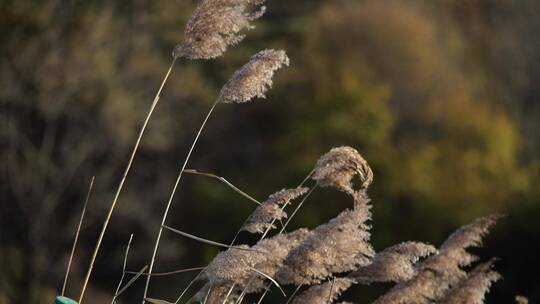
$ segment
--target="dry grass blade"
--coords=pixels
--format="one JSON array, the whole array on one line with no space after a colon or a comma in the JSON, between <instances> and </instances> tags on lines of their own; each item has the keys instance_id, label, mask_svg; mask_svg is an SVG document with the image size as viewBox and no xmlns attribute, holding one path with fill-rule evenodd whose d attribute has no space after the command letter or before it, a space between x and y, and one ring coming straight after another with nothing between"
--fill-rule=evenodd
<instances>
[{"instance_id":1,"label":"dry grass blade","mask_svg":"<svg viewBox=\"0 0 540 304\"><path fill-rule=\"evenodd\" d=\"M212 290L212 288L209 288L204 299L203 304L207 304L206 303L209 297L210 293Z\"/></svg>"},{"instance_id":2,"label":"dry grass blade","mask_svg":"<svg viewBox=\"0 0 540 304\"><path fill-rule=\"evenodd\" d=\"M298 286L289 298L286 303L287 304L288 304L292 301L303 285L298 285Z\"/></svg>"},{"instance_id":3,"label":"dry grass blade","mask_svg":"<svg viewBox=\"0 0 540 304\"><path fill-rule=\"evenodd\" d=\"M161 226L166 229L181 235L188 238L199 241L200 242L212 245L225 248L242 250L251 251L258 251L250 248L239 247L237 246L232 246L225 244L213 241L198 237L194 235L175 229L165 225Z\"/></svg>"},{"instance_id":4,"label":"dry grass blade","mask_svg":"<svg viewBox=\"0 0 540 304\"><path fill-rule=\"evenodd\" d=\"M268 284L265 289L263 293L259 299L257 303L258 304L262 303L262 302L264 298L268 292L270 288L271 284Z\"/></svg>"},{"instance_id":5,"label":"dry grass blade","mask_svg":"<svg viewBox=\"0 0 540 304\"><path fill-rule=\"evenodd\" d=\"M165 300L156 299L150 298L145 298L144 300L150 303L155 304L174 304Z\"/></svg>"},{"instance_id":6,"label":"dry grass blade","mask_svg":"<svg viewBox=\"0 0 540 304\"><path fill-rule=\"evenodd\" d=\"M126 284L115 296L117 297L121 294L139 278L142 274L148 267L146 264L138 273L129 280Z\"/></svg>"},{"instance_id":7,"label":"dry grass blade","mask_svg":"<svg viewBox=\"0 0 540 304\"><path fill-rule=\"evenodd\" d=\"M279 233L283 233L286 228L292 219L298 211L302 206L303 204L311 194L317 187L317 185L316 185L309 190L309 191L300 202L294 210L286 222L281 229Z\"/></svg>"},{"instance_id":8,"label":"dry grass blade","mask_svg":"<svg viewBox=\"0 0 540 304\"><path fill-rule=\"evenodd\" d=\"M79 304L82 304L86 288L90 279L95 261L110 220L130 170L139 146L149 121L159 101L161 92L169 76L176 61L176 57L172 61L170 66L163 79L154 99L139 133L138 137L134 146L121 180L118 186L108 212L91 258L89 265L82 287L78 301Z\"/></svg>"},{"instance_id":9,"label":"dry grass blade","mask_svg":"<svg viewBox=\"0 0 540 304\"><path fill-rule=\"evenodd\" d=\"M183 171L186 173L204 176L216 179L222 182L228 186L236 192L253 202L259 205L261 204L260 202L249 195L235 186L223 177L210 173L200 172L196 170L192 169L187 169Z\"/></svg>"},{"instance_id":10,"label":"dry grass blade","mask_svg":"<svg viewBox=\"0 0 540 304\"><path fill-rule=\"evenodd\" d=\"M332 280L332 281L330 289L327 300L327 303L330 304L332 300L333 290L335 282L335 276Z\"/></svg>"},{"instance_id":11,"label":"dry grass blade","mask_svg":"<svg viewBox=\"0 0 540 304\"><path fill-rule=\"evenodd\" d=\"M227 301L235 286L236 286L235 282L234 284L232 284L227 293L224 299L223 300L222 304L225 304Z\"/></svg>"},{"instance_id":12,"label":"dry grass blade","mask_svg":"<svg viewBox=\"0 0 540 304\"><path fill-rule=\"evenodd\" d=\"M87 206L89 199L93 186L95 178L95 176L93 176L90 183L85 200L81 214L73 244L68 262L61 293L61 296L64 296L66 287L73 258L78 240L78 239L84 218Z\"/></svg>"},{"instance_id":13,"label":"dry grass blade","mask_svg":"<svg viewBox=\"0 0 540 304\"><path fill-rule=\"evenodd\" d=\"M123 265L122 271L122 275L120 279L116 290L112 300L111 303L114 304L115 301L119 294L119 290L120 290L122 284L125 277L126 271L127 262L130 246L133 238L133 234L131 234L126 248Z\"/></svg>"},{"instance_id":14,"label":"dry grass blade","mask_svg":"<svg viewBox=\"0 0 540 304\"><path fill-rule=\"evenodd\" d=\"M205 269L205 267L193 267L195 268L190 268L177 270L168 272L154 273L151 274L147 273L143 273L140 275L148 276L146 275L157 276L167 276L182 273ZM136 274L139 272L127 271L126 272L126 273L131 274Z\"/></svg>"},{"instance_id":15,"label":"dry grass blade","mask_svg":"<svg viewBox=\"0 0 540 304\"><path fill-rule=\"evenodd\" d=\"M203 269L194 277L182 292L174 303L174 304L178 304L179 302L185 294L198 278L200 278L204 271L204 269Z\"/></svg>"},{"instance_id":16,"label":"dry grass blade","mask_svg":"<svg viewBox=\"0 0 540 304\"><path fill-rule=\"evenodd\" d=\"M285 298L286 296L286 294L277 281L267 274L254 268L249 268L252 270L262 275L268 279L281 291L284 296Z\"/></svg>"},{"instance_id":17,"label":"dry grass blade","mask_svg":"<svg viewBox=\"0 0 540 304\"><path fill-rule=\"evenodd\" d=\"M180 170L177 177L170 195L162 217L161 226L158 233L154 247L151 260L149 269L149 273L152 273L153 268L156 258L163 229L176 192L178 188L185 169L195 147L200 137L205 126L212 114L218 103L218 100L216 100L206 115L193 141ZM143 299L146 298L150 282L151 276L147 276L146 282L144 290Z\"/></svg>"}]
</instances>

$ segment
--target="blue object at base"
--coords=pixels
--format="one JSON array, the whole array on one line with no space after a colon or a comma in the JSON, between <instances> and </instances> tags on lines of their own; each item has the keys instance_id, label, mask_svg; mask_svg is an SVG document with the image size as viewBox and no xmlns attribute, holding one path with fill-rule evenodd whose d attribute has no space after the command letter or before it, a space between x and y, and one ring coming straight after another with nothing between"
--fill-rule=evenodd
<instances>
[{"instance_id":1,"label":"blue object at base","mask_svg":"<svg viewBox=\"0 0 540 304\"><path fill-rule=\"evenodd\" d=\"M55 304L76 304L78 303L74 300L67 297L61 296L57 296L55 300Z\"/></svg>"}]
</instances>

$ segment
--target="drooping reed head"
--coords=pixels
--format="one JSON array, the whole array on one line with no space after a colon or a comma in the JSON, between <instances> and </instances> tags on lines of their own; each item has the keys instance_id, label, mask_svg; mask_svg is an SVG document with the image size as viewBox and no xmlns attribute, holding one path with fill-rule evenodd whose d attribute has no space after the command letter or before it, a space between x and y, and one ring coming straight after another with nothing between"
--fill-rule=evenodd
<instances>
[{"instance_id":1,"label":"drooping reed head","mask_svg":"<svg viewBox=\"0 0 540 304\"><path fill-rule=\"evenodd\" d=\"M499 274L491 269L495 260L491 260L477 266L467 274L467 278L462 281L448 291L440 302L442 304L459 304L463 303L472 304L483 304L484 302L485 295L492 284L501 278Z\"/></svg>"},{"instance_id":2,"label":"drooping reed head","mask_svg":"<svg viewBox=\"0 0 540 304\"><path fill-rule=\"evenodd\" d=\"M244 287L251 277L250 291L254 289L258 290L263 288L264 278L258 278L257 273L252 269L256 269L272 277L281 265L291 249L296 246L311 234L307 229L299 229L291 232L279 234L271 238L261 240L251 248L253 250L240 250L233 248L229 249L218 254L207 267L204 273L204 277L214 284L219 285L233 283L239 286ZM241 247L245 249L250 247L243 245Z\"/></svg>"},{"instance_id":3,"label":"drooping reed head","mask_svg":"<svg viewBox=\"0 0 540 304\"><path fill-rule=\"evenodd\" d=\"M452 234L448 238L440 247L438 253L429 257L417 266L418 274L410 280L398 284L385 294L378 299L375 304L398 303L430 303L441 300L449 289L457 284L461 281L467 278L467 273L461 267L470 265L476 258L465 250L469 247L480 245L482 237L487 233L489 229L496 221L498 217L494 216L489 216L477 220L471 224L462 227Z\"/></svg>"},{"instance_id":4,"label":"drooping reed head","mask_svg":"<svg viewBox=\"0 0 540 304\"><path fill-rule=\"evenodd\" d=\"M369 242L370 236L369 227L366 223L370 218L369 204L359 204L353 209L344 211L326 224L320 225L297 247L293 248L285 260L283 266L277 274L277 279L284 283L293 283L297 285L316 284L336 273L347 272L369 264L374 252Z\"/></svg>"},{"instance_id":5,"label":"drooping reed head","mask_svg":"<svg viewBox=\"0 0 540 304\"><path fill-rule=\"evenodd\" d=\"M232 77L224 86L221 90L218 99L219 103L243 103L248 101L255 97L265 98L265 93L272 84L272 78L275 71L284 65L289 66L289 59L284 50L277 50L267 49L259 52L251 57L250 61L235 72Z\"/></svg>"},{"instance_id":6,"label":"drooping reed head","mask_svg":"<svg viewBox=\"0 0 540 304\"><path fill-rule=\"evenodd\" d=\"M371 264L360 268L350 273L348 277L355 279L359 283L368 284L374 282L401 282L411 279L417 272L415 268L415 264L420 258L425 257L437 252L436 248L431 245L418 242L404 242L385 249L375 256Z\"/></svg>"},{"instance_id":7,"label":"drooping reed head","mask_svg":"<svg viewBox=\"0 0 540 304\"><path fill-rule=\"evenodd\" d=\"M233 45L239 43L244 37L240 32L245 29L249 29L253 28L250 22L262 16L265 11L265 7L261 6L265 0L201 0L193 15L186 25L184 36L182 41L176 45L173 51L173 57L177 58L184 57L190 59L211 59L222 55L226 50L229 45Z\"/></svg>"},{"instance_id":8,"label":"drooping reed head","mask_svg":"<svg viewBox=\"0 0 540 304\"><path fill-rule=\"evenodd\" d=\"M245 225L240 229L253 233L263 233L268 229L275 228L274 222L287 217L287 215L280 206L288 204L292 200L306 193L309 188L300 187L299 188L285 189L279 191L269 196L269 198L258 206L250 216Z\"/></svg>"},{"instance_id":9,"label":"drooping reed head","mask_svg":"<svg viewBox=\"0 0 540 304\"><path fill-rule=\"evenodd\" d=\"M373 173L367 162L356 149L346 146L333 148L317 161L312 178L321 186L331 186L352 195L355 193L352 183L352 180L357 174L360 181L360 189L366 189L373 180Z\"/></svg>"}]
</instances>

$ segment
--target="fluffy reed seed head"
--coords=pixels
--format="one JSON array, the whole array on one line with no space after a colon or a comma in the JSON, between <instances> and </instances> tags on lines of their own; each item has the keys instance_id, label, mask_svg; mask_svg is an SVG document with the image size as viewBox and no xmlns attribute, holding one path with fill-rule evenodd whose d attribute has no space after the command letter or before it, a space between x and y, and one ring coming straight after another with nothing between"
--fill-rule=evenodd
<instances>
[{"instance_id":1,"label":"fluffy reed seed head","mask_svg":"<svg viewBox=\"0 0 540 304\"><path fill-rule=\"evenodd\" d=\"M253 233L263 233L270 228L275 228L275 225L271 224L276 220L279 220L287 217L287 214L280 207L280 205L286 205L286 204L307 192L308 188L302 187L291 189L284 189L270 195L268 199L259 205L251 215L245 225L240 229Z\"/></svg>"},{"instance_id":2,"label":"fluffy reed seed head","mask_svg":"<svg viewBox=\"0 0 540 304\"><path fill-rule=\"evenodd\" d=\"M255 268L264 273L274 278L279 269L283 266L283 262L293 248L297 247L301 243L313 233L304 228L283 234L279 234L271 238L259 241L253 248L259 250L267 252L266 259L255 265ZM255 273L255 277L251 281L245 290L249 293L257 292L262 290L266 286L265 282L266 278Z\"/></svg>"},{"instance_id":3,"label":"fluffy reed seed head","mask_svg":"<svg viewBox=\"0 0 540 304\"><path fill-rule=\"evenodd\" d=\"M317 162L312 177L320 186L331 186L352 195L355 193L352 184L352 179L358 174L361 189L366 189L373 180L373 173L366 160L362 157L358 151L353 148L346 146L332 148L332 149L321 157Z\"/></svg>"},{"instance_id":4,"label":"fluffy reed seed head","mask_svg":"<svg viewBox=\"0 0 540 304\"><path fill-rule=\"evenodd\" d=\"M186 25L183 39L180 43L176 45L173 51L173 57L177 58L184 57L190 59L211 59L222 55L226 50L229 45L233 45L239 43L244 37L240 32L245 29L252 29L251 21L259 18L265 13L265 7L261 6L265 0L202 0L197 7L193 15Z\"/></svg>"},{"instance_id":5,"label":"fluffy reed seed head","mask_svg":"<svg viewBox=\"0 0 540 304\"><path fill-rule=\"evenodd\" d=\"M376 304L384 304L388 303L397 304L415 303L422 304L440 300L448 290L466 277L466 273L459 267L468 265L474 261L475 257L464 250L471 246L480 246L482 238L496 221L498 217L494 216L491 216L478 219L473 223L462 227L452 234L448 238L441 246L438 253L429 257L417 266L418 274L410 280L400 283L395 286L388 292L375 301Z\"/></svg>"},{"instance_id":6,"label":"fluffy reed seed head","mask_svg":"<svg viewBox=\"0 0 540 304\"><path fill-rule=\"evenodd\" d=\"M519 304L528 304L529 302L528 298L520 295L516 295L515 298L516 303Z\"/></svg>"},{"instance_id":7,"label":"fluffy reed seed head","mask_svg":"<svg viewBox=\"0 0 540 304\"><path fill-rule=\"evenodd\" d=\"M494 260L492 260L477 266L468 274L466 279L462 280L459 284L449 290L440 302L442 304L461 304L465 303L470 304L483 304L484 302L485 295L489 290L492 284L501 278L499 274L491 269L494 262Z\"/></svg>"},{"instance_id":8,"label":"fluffy reed seed head","mask_svg":"<svg viewBox=\"0 0 540 304\"><path fill-rule=\"evenodd\" d=\"M323 284L311 286L311 287L297 296L292 303L295 304L310 304L331 303L335 300L346 290L352 285L353 281L347 278L336 278L323 283Z\"/></svg>"},{"instance_id":9,"label":"fluffy reed seed head","mask_svg":"<svg viewBox=\"0 0 540 304\"><path fill-rule=\"evenodd\" d=\"M448 260L452 260L457 262L459 266L466 266L475 261L476 257L468 253L465 249L469 247L478 247L482 245L482 238L488 233L490 228L491 228L501 216L486 216L478 219L474 222L468 225L462 227L449 236L445 242L440 247L440 251L439 255L449 255ZM424 266L430 267L429 262Z\"/></svg>"},{"instance_id":10,"label":"fluffy reed seed head","mask_svg":"<svg viewBox=\"0 0 540 304\"><path fill-rule=\"evenodd\" d=\"M437 249L431 245L418 242L405 242L387 248L381 252L376 254L371 264L360 268L354 271L347 276L353 278L357 283L368 284L374 282L402 282L411 279L417 272L414 266L419 259L430 255L437 252Z\"/></svg>"},{"instance_id":11,"label":"fluffy reed seed head","mask_svg":"<svg viewBox=\"0 0 540 304\"><path fill-rule=\"evenodd\" d=\"M252 277L257 278L257 273L252 269L256 269L268 275L273 276L281 265L291 249L297 245L311 234L307 229L299 229L292 232L277 235L271 238L261 240L256 245L252 246L250 251L231 248L218 254L207 267L203 276L214 284L220 285L224 284L235 283L241 287L245 287L248 280ZM250 291L258 290L264 287L264 278L261 278L257 281L250 283ZM244 249L250 247L243 245Z\"/></svg>"},{"instance_id":12,"label":"fluffy reed seed head","mask_svg":"<svg viewBox=\"0 0 540 304\"><path fill-rule=\"evenodd\" d=\"M369 241L370 236L369 227L365 222L371 218L370 207L367 203L358 203L354 209L345 211L327 223L319 226L298 246L291 250L284 262L284 265L277 274L278 280L283 283L293 283L297 285L309 285L320 282L336 273L351 271L360 266L364 266L370 263L374 253Z\"/></svg>"},{"instance_id":13,"label":"fluffy reed seed head","mask_svg":"<svg viewBox=\"0 0 540 304\"><path fill-rule=\"evenodd\" d=\"M222 103L243 103L248 101L255 97L265 98L265 93L272 84L272 78L275 71L284 65L289 66L289 59L284 50L277 50L267 49L259 52L251 57L250 61L235 72L232 77L224 86L219 94L218 101Z\"/></svg>"}]
</instances>

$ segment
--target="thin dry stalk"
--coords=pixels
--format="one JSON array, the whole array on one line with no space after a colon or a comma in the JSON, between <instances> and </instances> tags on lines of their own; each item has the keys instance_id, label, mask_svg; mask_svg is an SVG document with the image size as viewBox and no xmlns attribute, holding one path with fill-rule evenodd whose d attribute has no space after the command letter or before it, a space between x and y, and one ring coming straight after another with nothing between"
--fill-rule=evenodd
<instances>
[{"instance_id":1,"label":"thin dry stalk","mask_svg":"<svg viewBox=\"0 0 540 304\"><path fill-rule=\"evenodd\" d=\"M250 61L234 73L233 77L222 89L220 95L213 104L202 123L182 165L166 206L156 240L151 260L149 273L151 274L153 269L163 229L175 194L179 186L184 171L201 134L207 122L218 103L229 100L234 96L229 96L229 88L233 87L243 94L241 102L245 102L255 97L263 95L271 83L271 79L276 69L280 68L283 64L288 64L288 59L284 51L264 50L251 57ZM151 275L148 275L146 281L143 299L147 296Z\"/></svg>"},{"instance_id":2,"label":"thin dry stalk","mask_svg":"<svg viewBox=\"0 0 540 304\"><path fill-rule=\"evenodd\" d=\"M194 271L201 270L205 269L205 267L192 267L194 268L189 268L172 271L167 272L153 273L151 274L147 273L143 273L140 275L151 275L156 277L161 276L168 276L177 274L181 273L190 272ZM126 273L131 274L136 274L139 272L127 271L126 272Z\"/></svg>"},{"instance_id":3,"label":"thin dry stalk","mask_svg":"<svg viewBox=\"0 0 540 304\"><path fill-rule=\"evenodd\" d=\"M226 185L228 186L236 192L253 202L258 205L262 204L257 200L240 189L235 186L223 177L210 173L200 172L196 170L192 169L185 169L184 172L187 173L197 175L204 176L216 179L222 182Z\"/></svg>"},{"instance_id":4,"label":"thin dry stalk","mask_svg":"<svg viewBox=\"0 0 540 304\"><path fill-rule=\"evenodd\" d=\"M80 218L76 232L70 255L63 283L61 294L61 296L64 296L67 284L69 274L71 266L79 236L82 225L84 219L87 206L93 186L95 178L95 176L94 175L91 179L90 183L84 203Z\"/></svg>"},{"instance_id":5,"label":"thin dry stalk","mask_svg":"<svg viewBox=\"0 0 540 304\"><path fill-rule=\"evenodd\" d=\"M121 180L118 186L109 210L104 223L91 258L86 276L85 277L78 301L79 304L82 304L84 296L90 277L92 273L93 267L109 222L114 210L122 190L127 177L129 173L134 159L139 147L140 143L149 121L159 101L161 92L169 76L176 61L176 58L174 58L162 81L142 126L126 167Z\"/></svg>"},{"instance_id":6,"label":"thin dry stalk","mask_svg":"<svg viewBox=\"0 0 540 304\"><path fill-rule=\"evenodd\" d=\"M131 234L126 248L121 277L117 286L117 288L114 295L112 300L111 303L114 304L116 299L117 298L122 284L126 273L126 268L129 251L133 236L133 234Z\"/></svg>"},{"instance_id":7,"label":"thin dry stalk","mask_svg":"<svg viewBox=\"0 0 540 304\"><path fill-rule=\"evenodd\" d=\"M152 256L150 265L149 272L151 274L152 272L156 257L159 244L165 223L175 194L180 184L181 178L196 144L207 122L214 110L218 103L216 100L212 106L206 116L202 123L192 144L181 168L166 206L162 219L161 225L159 229L154 248ZM147 296L151 275L149 275L147 278L144 291L144 298L148 297Z\"/></svg>"},{"instance_id":8,"label":"thin dry stalk","mask_svg":"<svg viewBox=\"0 0 540 304\"><path fill-rule=\"evenodd\" d=\"M116 295L116 297L117 297L123 293L128 288L141 276L148 267L147 265L146 265L142 267L140 271L135 274L118 292Z\"/></svg>"},{"instance_id":9,"label":"thin dry stalk","mask_svg":"<svg viewBox=\"0 0 540 304\"><path fill-rule=\"evenodd\" d=\"M225 244L213 241L199 237L164 225L163 228L164 228L178 234L191 239L204 243L216 246L230 249L234 249L250 251L256 251L256 250L249 248L245 248L241 246L232 246ZM148 276L152 276L152 272L151 274L150 271Z\"/></svg>"}]
</instances>

